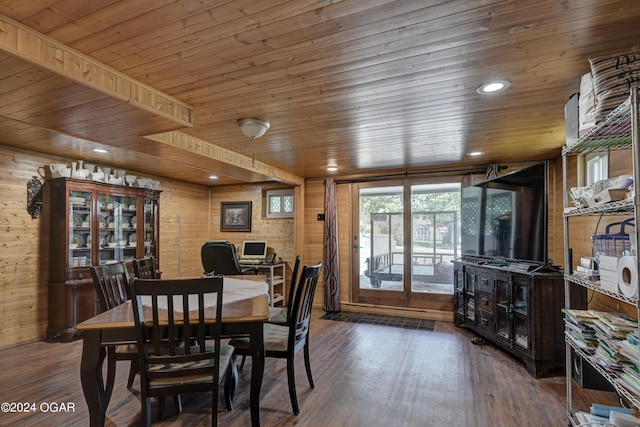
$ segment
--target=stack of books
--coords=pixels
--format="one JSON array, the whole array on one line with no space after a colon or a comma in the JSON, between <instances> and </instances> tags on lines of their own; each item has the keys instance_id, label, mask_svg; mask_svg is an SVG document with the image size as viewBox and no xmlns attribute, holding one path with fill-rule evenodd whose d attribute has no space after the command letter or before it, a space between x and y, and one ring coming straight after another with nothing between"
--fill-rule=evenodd
<instances>
[{"instance_id":1,"label":"stack of books","mask_svg":"<svg viewBox=\"0 0 640 427\"><path fill-rule=\"evenodd\" d=\"M602 427L610 427L609 418L594 415L586 412L581 411L575 413L574 417L577 422L579 426Z\"/></svg>"},{"instance_id":2,"label":"stack of books","mask_svg":"<svg viewBox=\"0 0 640 427\"><path fill-rule=\"evenodd\" d=\"M627 364L622 367L622 371L617 381L621 385L634 395L640 395L640 371L637 365L633 364ZM622 354L628 359L637 363L636 361L640 360L640 353L639 340L637 334L628 333L626 339L620 343L620 353Z\"/></svg>"},{"instance_id":3,"label":"stack of books","mask_svg":"<svg viewBox=\"0 0 640 427\"><path fill-rule=\"evenodd\" d=\"M594 354L597 348L598 343L593 325L597 317L597 311L591 310L561 309L565 315L566 335L576 347L588 354Z\"/></svg>"},{"instance_id":4,"label":"stack of books","mask_svg":"<svg viewBox=\"0 0 640 427\"><path fill-rule=\"evenodd\" d=\"M595 358L602 368L608 371L621 371L625 365L637 363L637 359L629 358L626 351L622 352L622 342L626 340L628 334L637 335L638 324L636 320L629 316L623 313L617 313L597 312L597 318L593 324L598 344L595 354Z\"/></svg>"},{"instance_id":5,"label":"stack of books","mask_svg":"<svg viewBox=\"0 0 640 427\"><path fill-rule=\"evenodd\" d=\"M636 425L640 420L632 416L632 412L629 408L617 407L593 403L589 412L580 411L575 413L574 417L579 426L604 427L609 427L613 425L623 425L611 422L616 419L623 420L632 424L623 424L626 425Z\"/></svg>"}]
</instances>

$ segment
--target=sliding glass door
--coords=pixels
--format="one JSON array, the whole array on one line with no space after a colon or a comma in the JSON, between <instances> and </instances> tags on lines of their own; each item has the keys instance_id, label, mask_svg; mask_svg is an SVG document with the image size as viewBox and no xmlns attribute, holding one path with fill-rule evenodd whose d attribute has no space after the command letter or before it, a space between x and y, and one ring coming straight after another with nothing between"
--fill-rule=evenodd
<instances>
[{"instance_id":1,"label":"sliding glass door","mask_svg":"<svg viewBox=\"0 0 640 427\"><path fill-rule=\"evenodd\" d=\"M382 183L364 183L357 185L354 191L354 230L358 230L358 234L353 236L355 262L352 294L356 302L380 305L428 308L443 310L453 309L453 266L451 261L459 256L460 182L417 181L408 179Z\"/></svg>"}]
</instances>

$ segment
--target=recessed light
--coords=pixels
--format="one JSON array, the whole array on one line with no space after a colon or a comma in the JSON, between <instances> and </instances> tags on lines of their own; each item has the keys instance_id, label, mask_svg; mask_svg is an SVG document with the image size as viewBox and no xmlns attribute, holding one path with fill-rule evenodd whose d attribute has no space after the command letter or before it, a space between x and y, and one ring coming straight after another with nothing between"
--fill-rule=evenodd
<instances>
[{"instance_id":1,"label":"recessed light","mask_svg":"<svg viewBox=\"0 0 640 427\"><path fill-rule=\"evenodd\" d=\"M472 151L474 152L469 152L468 155L471 156L479 156L484 154L483 152L479 151Z\"/></svg>"},{"instance_id":2,"label":"recessed light","mask_svg":"<svg viewBox=\"0 0 640 427\"><path fill-rule=\"evenodd\" d=\"M329 166L325 169L328 171L333 172L338 170L338 167L336 166Z\"/></svg>"},{"instance_id":3,"label":"recessed light","mask_svg":"<svg viewBox=\"0 0 640 427\"><path fill-rule=\"evenodd\" d=\"M98 148L94 148L93 151L97 153L107 153L107 150Z\"/></svg>"},{"instance_id":4,"label":"recessed light","mask_svg":"<svg viewBox=\"0 0 640 427\"><path fill-rule=\"evenodd\" d=\"M214 175L210 175L209 178L210 179L214 180L218 179L218 176Z\"/></svg>"},{"instance_id":5,"label":"recessed light","mask_svg":"<svg viewBox=\"0 0 640 427\"><path fill-rule=\"evenodd\" d=\"M499 92L505 90L510 87L510 82L506 80L500 80L496 81L488 82L484 84L477 88L477 92L480 94L489 94Z\"/></svg>"}]
</instances>

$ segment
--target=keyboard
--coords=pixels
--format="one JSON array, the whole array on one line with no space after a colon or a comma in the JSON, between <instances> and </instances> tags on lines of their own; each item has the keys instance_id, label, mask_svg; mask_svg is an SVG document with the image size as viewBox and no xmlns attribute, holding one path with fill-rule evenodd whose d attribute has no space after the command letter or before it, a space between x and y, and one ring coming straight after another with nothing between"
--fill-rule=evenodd
<instances>
[{"instance_id":1,"label":"keyboard","mask_svg":"<svg viewBox=\"0 0 640 427\"><path fill-rule=\"evenodd\" d=\"M261 259L240 259L239 262L239 264L259 264L263 262L263 260Z\"/></svg>"}]
</instances>

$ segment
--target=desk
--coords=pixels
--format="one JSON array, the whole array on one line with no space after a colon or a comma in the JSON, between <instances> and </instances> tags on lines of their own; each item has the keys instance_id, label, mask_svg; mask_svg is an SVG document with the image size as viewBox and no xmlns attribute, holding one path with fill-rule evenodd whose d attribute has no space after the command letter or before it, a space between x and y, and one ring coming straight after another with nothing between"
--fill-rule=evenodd
<instances>
[{"instance_id":1,"label":"desk","mask_svg":"<svg viewBox=\"0 0 640 427\"><path fill-rule=\"evenodd\" d=\"M282 307L286 305L286 301L285 297L286 293L286 264L285 262L269 264L242 264L240 261L240 267L253 267L258 269L260 273L264 273L269 287L269 302L271 307L274 307L276 303L281 303ZM281 288L281 292L276 292L279 286Z\"/></svg>"},{"instance_id":2,"label":"desk","mask_svg":"<svg viewBox=\"0 0 640 427\"><path fill-rule=\"evenodd\" d=\"M102 367L106 354L105 346L136 341L132 306L130 301L83 322L77 325L77 329L82 332L83 348L81 363L81 383L90 415L90 427L104 426L108 402L105 395ZM252 364L250 398L250 406L252 427L260 427L260 394L264 369L265 355L263 337L263 323L269 319L269 307L265 283L243 277L243 287L251 287L254 283L257 296L238 300L233 285L229 285L229 291L225 288L223 295L222 326L224 336L250 336ZM226 286L228 277L224 277Z\"/></svg>"}]
</instances>

